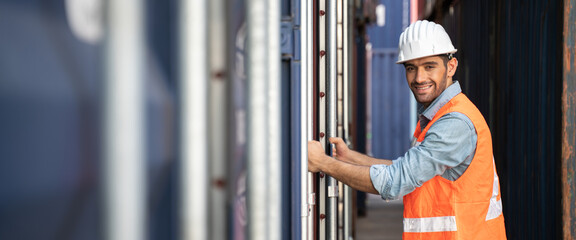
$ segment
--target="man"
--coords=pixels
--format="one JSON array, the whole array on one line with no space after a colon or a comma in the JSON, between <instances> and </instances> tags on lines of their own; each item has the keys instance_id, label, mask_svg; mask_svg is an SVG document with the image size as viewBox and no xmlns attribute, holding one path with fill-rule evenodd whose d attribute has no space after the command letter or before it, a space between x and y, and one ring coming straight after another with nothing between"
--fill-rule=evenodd
<instances>
[{"instance_id":1,"label":"man","mask_svg":"<svg viewBox=\"0 0 576 240\"><path fill-rule=\"evenodd\" d=\"M407 83L417 101L424 106L419 112L419 118L411 148L404 155L393 161L373 158L349 149L341 138L329 138L335 146L333 158L326 156L320 142L312 141L308 142L309 171L315 172L321 171L358 190L378 194L384 199L397 199L404 196L404 228L403 239L506 239L498 179L493 158L490 130L478 109L461 91L459 83L452 80L458 65L458 60L451 55L457 51L453 46L448 35L440 25L426 21L417 21L409 26L400 37L398 63L405 66Z\"/></svg>"}]
</instances>

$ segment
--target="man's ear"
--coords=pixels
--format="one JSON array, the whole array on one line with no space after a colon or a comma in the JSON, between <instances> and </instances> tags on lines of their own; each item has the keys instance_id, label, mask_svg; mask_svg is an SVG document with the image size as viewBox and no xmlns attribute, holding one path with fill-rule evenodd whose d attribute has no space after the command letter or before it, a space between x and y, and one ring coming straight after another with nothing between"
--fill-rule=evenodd
<instances>
[{"instance_id":1,"label":"man's ear","mask_svg":"<svg viewBox=\"0 0 576 240\"><path fill-rule=\"evenodd\" d=\"M457 69L458 65L458 61L455 57L451 59L450 59L447 64L447 76L450 77L454 76L455 73Z\"/></svg>"}]
</instances>

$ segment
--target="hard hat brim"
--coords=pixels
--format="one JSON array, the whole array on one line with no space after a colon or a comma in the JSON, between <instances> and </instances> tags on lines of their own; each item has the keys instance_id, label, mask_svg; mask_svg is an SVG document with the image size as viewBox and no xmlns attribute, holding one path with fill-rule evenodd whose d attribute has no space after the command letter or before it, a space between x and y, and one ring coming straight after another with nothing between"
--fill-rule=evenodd
<instances>
[{"instance_id":1,"label":"hard hat brim","mask_svg":"<svg viewBox=\"0 0 576 240\"><path fill-rule=\"evenodd\" d=\"M453 50L445 52L435 53L427 55L415 57L404 59L396 62L396 64L402 64L408 61L409 61L422 58L436 56L447 54L452 54L457 52L457 49L453 49Z\"/></svg>"}]
</instances>

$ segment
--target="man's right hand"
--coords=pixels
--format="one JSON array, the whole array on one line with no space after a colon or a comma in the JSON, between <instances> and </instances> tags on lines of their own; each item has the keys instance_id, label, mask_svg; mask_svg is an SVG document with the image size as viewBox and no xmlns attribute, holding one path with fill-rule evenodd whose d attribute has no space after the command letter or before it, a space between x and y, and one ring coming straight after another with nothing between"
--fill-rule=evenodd
<instances>
[{"instance_id":1,"label":"man's right hand","mask_svg":"<svg viewBox=\"0 0 576 240\"><path fill-rule=\"evenodd\" d=\"M315 173L321 171L321 167L323 166L323 162L322 160L328 157L325 153L324 149L321 144L321 143L317 141L312 140L308 142L308 171Z\"/></svg>"}]
</instances>

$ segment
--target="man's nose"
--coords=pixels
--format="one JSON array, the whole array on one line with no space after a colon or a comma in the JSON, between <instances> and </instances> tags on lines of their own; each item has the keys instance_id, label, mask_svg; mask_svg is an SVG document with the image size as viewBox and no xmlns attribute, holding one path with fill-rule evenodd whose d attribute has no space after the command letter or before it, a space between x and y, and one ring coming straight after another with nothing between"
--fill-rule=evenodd
<instances>
[{"instance_id":1,"label":"man's nose","mask_svg":"<svg viewBox=\"0 0 576 240\"><path fill-rule=\"evenodd\" d=\"M426 76L424 68L417 68L416 72L415 81L417 83L422 83L426 81Z\"/></svg>"}]
</instances>

